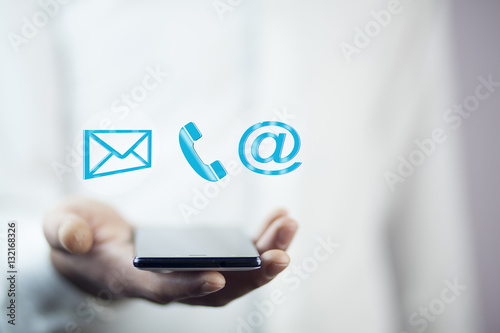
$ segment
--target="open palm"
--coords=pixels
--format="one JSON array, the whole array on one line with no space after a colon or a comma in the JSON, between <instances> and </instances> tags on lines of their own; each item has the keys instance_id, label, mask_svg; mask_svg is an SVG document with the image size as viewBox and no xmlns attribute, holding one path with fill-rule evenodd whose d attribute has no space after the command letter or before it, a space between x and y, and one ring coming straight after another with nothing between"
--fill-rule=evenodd
<instances>
[{"instance_id":1,"label":"open palm","mask_svg":"<svg viewBox=\"0 0 500 333\"><path fill-rule=\"evenodd\" d=\"M51 246L51 256L54 265L59 272L78 287L90 293L103 297L113 298L138 297L162 304L178 301L186 304L212 306L221 306L269 282L288 266L289 258L285 251L292 240L297 229L297 223L282 210L275 212L264 224L262 230L254 240L262 259L262 267L257 270L241 272L187 272L155 273L136 269L132 264L134 255L133 227L111 207L103 203L87 198L73 197L65 200L47 214L44 223L44 232L47 240Z\"/></svg>"}]
</instances>

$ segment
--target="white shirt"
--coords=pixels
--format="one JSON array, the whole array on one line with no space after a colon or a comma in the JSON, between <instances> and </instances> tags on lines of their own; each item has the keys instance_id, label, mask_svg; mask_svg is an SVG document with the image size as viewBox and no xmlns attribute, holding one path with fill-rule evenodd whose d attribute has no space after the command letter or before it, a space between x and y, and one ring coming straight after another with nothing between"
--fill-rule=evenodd
<instances>
[{"instance_id":1,"label":"white shirt","mask_svg":"<svg viewBox=\"0 0 500 333\"><path fill-rule=\"evenodd\" d=\"M460 132L450 130L441 114L456 100L450 41L450 2L403 2L365 47L356 46L356 32L376 20L372 11L389 10L390 1L342 2L232 2L231 9L223 12L211 2L199 1L161 3L76 1L60 6L60 12L16 53L7 40L0 50L5 65L0 80L0 130L2 139L0 172L2 221L15 218L20 223L19 324L30 326L29 331L62 331L71 319L85 332L135 332L147 328L183 332L233 332L250 328L255 332L415 332L409 318L422 307L439 298L447 280L457 279L468 287L434 322L429 322L425 332L474 332L477 327L475 278L472 273L460 153ZM112 204L134 224L182 225L186 223L236 225L250 232L256 231L269 210L283 205L300 223L299 232L290 249L291 267L274 282L224 308L211 309L176 305L160 306L135 299L121 306L108 305L91 319L81 308L88 297L60 279L50 266L41 231L42 216L61 195L74 192L96 197ZM81 130L100 127L109 118L116 127L146 127L153 130L153 168L122 177L132 182L116 189L112 176L102 180L112 192L81 178ZM297 159L303 163L295 172L280 176L263 176L242 167L237 148L242 133L253 124L267 120L280 120L293 126L301 135L302 147ZM212 188L189 168L178 146L178 130L193 120L204 136L197 144L198 153L208 162L218 159L239 169L224 188ZM414 141L430 138L435 127L443 128L449 138L403 183L398 183L392 193L384 174L397 171L399 154L407 157L416 147ZM14 5L1 14L2 31L20 33L23 17L40 10L38 5ZM163 73L144 99L128 105L120 97L133 92L154 71ZM197 192L217 194L187 219L182 213L183 204L193 207ZM267 313L260 308L278 289L285 300ZM328 238L337 245L321 262L314 255ZM347 57L344 42L358 49ZM265 318L260 324L258 312Z\"/></svg>"}]
</instances>

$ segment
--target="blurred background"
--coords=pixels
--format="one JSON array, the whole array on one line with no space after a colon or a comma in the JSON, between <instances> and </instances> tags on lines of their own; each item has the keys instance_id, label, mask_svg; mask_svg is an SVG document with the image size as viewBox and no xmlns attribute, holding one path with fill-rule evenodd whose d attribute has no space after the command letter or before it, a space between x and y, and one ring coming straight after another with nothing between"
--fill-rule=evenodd
<instances>
[{"instance_id":1,"label":"blurred background","mask_svg":"<svg viewBox=\"0 0 500 333\"><path fill-rule=\"evenodd\" d=\"M496 1L291 1L200 0L192 1L3 1L0 17L0 221L16 220L19 224L19 326L10 328L2 318L1 331L38 332L65 332L74 322L79 332L130 332L162 330L176 332L500 332L500 264L498 257L500 178L499 126L500 86L500 2ZM70 194L83 194L110 203L135 225L182 226L213 225L239 226L251 236L273 208L286 207L301 226L290 249L291 265L281 276L266 286L220 309L175 305L160 306L141 300L105 303L83 293L58 276L51 265L41 226L43 216L59 199ZM82 129L153 129L153 168L92 180L82 180ZM238 143L244 131L254 123L274 119L291 125L301 135L302 147L295 160L303 163L294 173L266 177L244 168L238 156ZM226 182L209 184L190 169L178 145L179 129L193 120L204 136L195 146L205 161L220 160L234 170ZM283 294L280 302L273 301L276 292Z\"/></svg>"}]
</instances>

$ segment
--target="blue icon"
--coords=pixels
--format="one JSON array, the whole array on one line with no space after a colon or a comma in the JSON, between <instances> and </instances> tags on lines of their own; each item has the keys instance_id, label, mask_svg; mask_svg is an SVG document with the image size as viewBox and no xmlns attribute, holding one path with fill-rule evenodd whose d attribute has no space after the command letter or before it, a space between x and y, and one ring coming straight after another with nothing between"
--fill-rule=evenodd
<instances>
[{"instance_id":1,"label":"blue icon","mask_svg":"<svg viewBox=\"0 0 500 333\"><path fill-rule=\"evenodd\" d=\"M181 128L179 135L179 140L182 152L191 166L200 176L209 181L215 182L225 177L227 173L221 162L217 160L209 165L205 164L194 149L194 142L198 140L202 137L201 133L193 122L191 122Z\"/></svg>"},{"instance_id":2,"label":"blue icon","mask_svg":"<svg viewBox=\"0 0 500 333\"><path fill-rule=\"evenodd\" d=\"M285 163L291 161L296 156L300 149L300 138L297 132L290 126L284 123L276 121L267 121L255 124L246 130L241 139L239 145L239 156L245 167L254 172L266 175L282 175L294 171L303 163L297 162L284 169L278 170L268 170L260 169L250 164L245 154L246 143L250 135L255 131L263 127L273 126L280 127L288 131L292 135L294 142L294 146L291 152L286 157L281 157L286 136L286 133L281 133L277 135L271 132L265 132L256 137L251 146L251 154L255 161L262 163L268 163L272 161L279 163ZM266 138L270 138L274 140L276 144L274 153L271 156L263 158L260 154L259 149L261 144Z\"/></svg>"},{"instance_id":3,"label":"blue icon","mask_svg":"<svg viewBox=\"0 0 500 333\"><path fill-rule=\"evenodd\" d=\"M152 130L84 130L84 179L90 179L100 177L142 169L151 168L151 154Z\"/></svg>"}]
</instances>

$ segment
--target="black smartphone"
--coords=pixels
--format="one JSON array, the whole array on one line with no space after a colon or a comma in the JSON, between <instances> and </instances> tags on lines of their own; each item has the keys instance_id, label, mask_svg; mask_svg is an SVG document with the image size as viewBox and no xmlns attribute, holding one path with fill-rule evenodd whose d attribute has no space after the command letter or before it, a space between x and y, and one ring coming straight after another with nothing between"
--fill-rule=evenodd
<instances>
[{"instance_id":1,"label":"black smartphone","mask_svg":"<svg viewBox=\"0 0 500 333\"><path fill-rule=\"evenodd\" d=\"M135 242L136 256L133 263L136 268L155 272L188 271L243 271L261 268L261 259L257 250L251 240L240 231L236 229L218 228L162 229L143 228L135 230Z\"/></svg>"}]
</instances>

